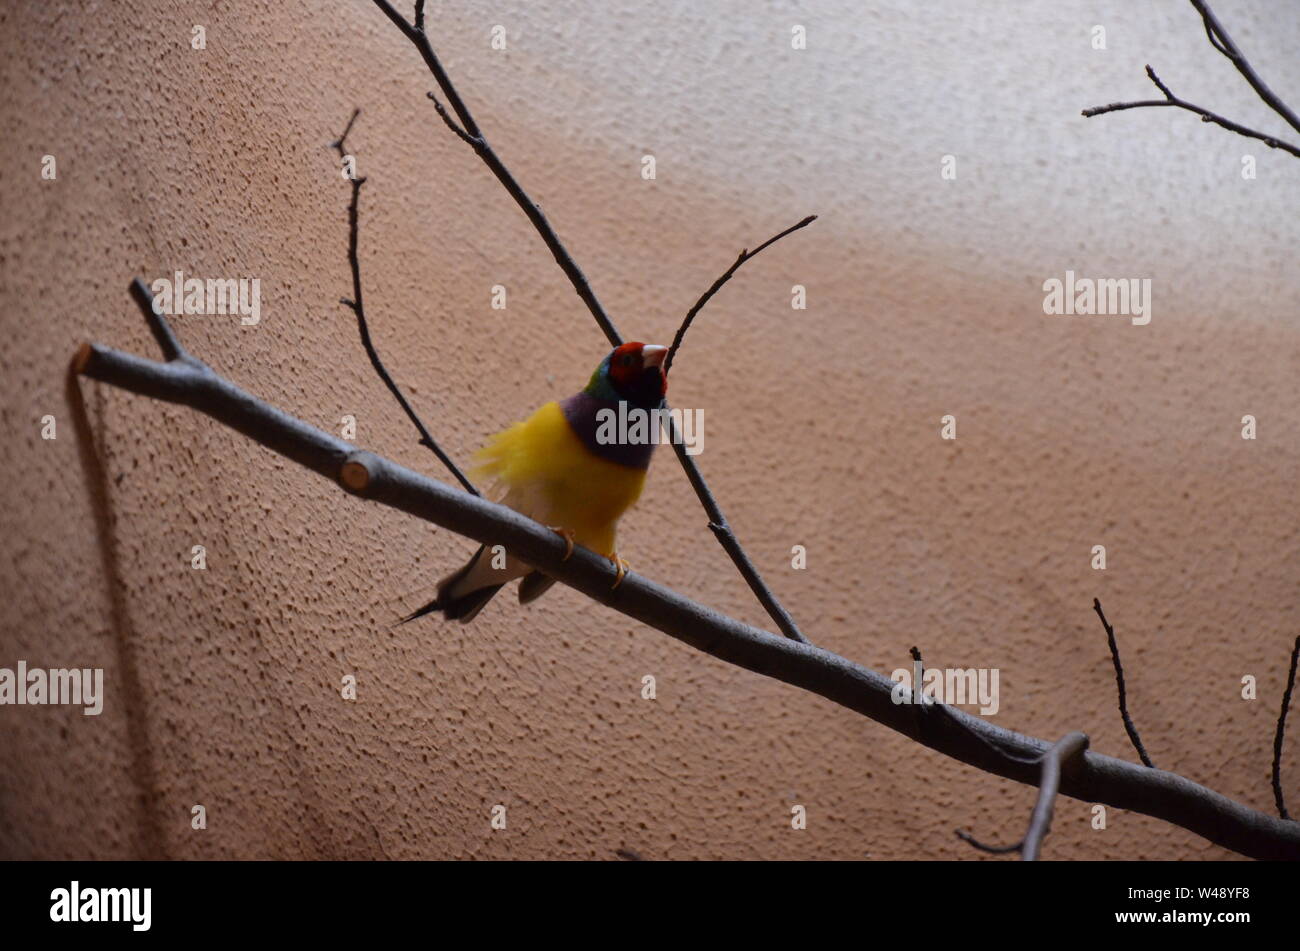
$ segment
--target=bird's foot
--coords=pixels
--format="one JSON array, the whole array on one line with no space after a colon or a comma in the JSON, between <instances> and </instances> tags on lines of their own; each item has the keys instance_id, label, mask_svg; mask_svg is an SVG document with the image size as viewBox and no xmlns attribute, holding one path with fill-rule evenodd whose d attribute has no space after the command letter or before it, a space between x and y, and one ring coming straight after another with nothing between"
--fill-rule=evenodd
<instances>
[{"instance_id":1,"label":"bird's foot","mask_svg":"<svg viewBox=\"0 0 1300 951\"><path fill-rule=\"evenodd\" d=\"M617 570L617 576L610 590L614 591L620 586L627 574L630 568L630 563L619 557L616 552L608 558L613 563Z\"/></svg>"},{"instance_id":2,"label":"bird's foot","mask_svg":"<svg viewBox=\"0 0 1300 951\"><path fill-rule=\"evenodd\" d=\"M573 555L575 544L574 538L575 534L572 530L555 526L547 526L554 532L564 538L566 545L566 551L561 561L567 561Z\"/></svg>"}]
</instances>

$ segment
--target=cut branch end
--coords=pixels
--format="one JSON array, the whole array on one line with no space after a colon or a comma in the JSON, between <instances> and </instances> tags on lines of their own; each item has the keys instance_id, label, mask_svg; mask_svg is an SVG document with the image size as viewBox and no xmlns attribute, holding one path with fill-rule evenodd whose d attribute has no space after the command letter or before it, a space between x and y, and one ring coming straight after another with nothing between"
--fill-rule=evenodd
<instances>
[{"instance_id":1,"label":"cut branch end","mask_svg":"<svg viewBox=\"0 0 1300 951\"><path fill-rule=\"evenodd\" d=\"M340 472L340 482L348 489L355 492L364 491L370 482L370 472L362 463L354 459L350 459L342 465Z\"/></svg>"},{"instance_id":2,"label":"cut branch end","mask_svg":"<svg viewBox=\"0 0 1300 951\"><path fill-rule=\"evenodd\" d=\"M87 342L81 344L72 358L72 371L77 375L81 375L85 372L93 353L93 348L91 344Z\"/></svg>"}]
</instances>

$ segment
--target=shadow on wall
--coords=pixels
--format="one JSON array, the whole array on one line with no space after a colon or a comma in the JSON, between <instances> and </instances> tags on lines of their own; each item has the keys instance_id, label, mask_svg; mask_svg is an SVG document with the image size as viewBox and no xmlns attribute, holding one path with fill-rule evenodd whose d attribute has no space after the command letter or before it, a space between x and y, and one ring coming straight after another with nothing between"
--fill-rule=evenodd
<instances>
[{"instance_id":1,"label":"shadow on wall","mask_svg":"<svg viewBox=\"0 0 1300 951\"><path fill-rule=\"evenodd\" d=\"M157 773L148 728L150 720L149 700L141 682L135 642L136 634L125 598L126 586L118 559L114 517L107 471L103 464L95 435L96 429L103 432L103 393L96 387L95 417L102 425L93 426L82 389L73 367L69 364L65 386L66 399L74 422L77 444L95 524L96 539L109 600L111 629L115 638L117 670L122 688L122 702L131 752L130 773L135 782L136 794L138 857L142 859L165 859L164 839L157 794Z\"/></svg>"}]
</instances>

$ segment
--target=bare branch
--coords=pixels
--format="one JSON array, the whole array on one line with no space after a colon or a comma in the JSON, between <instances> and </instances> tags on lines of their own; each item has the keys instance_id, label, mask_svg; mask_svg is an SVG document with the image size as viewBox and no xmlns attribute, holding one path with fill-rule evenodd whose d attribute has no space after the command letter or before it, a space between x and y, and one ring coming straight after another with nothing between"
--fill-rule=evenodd
<instances>
[{"instance_id":1,"label":"bare branch","mask_svg":"<svg viewBox=\"0 0 1300 951\"><path fill-rule=\"evenodd\" d=\"M1004 846L997 846L986 844L982 842L963 830L959 829L954 832L958 838L966 842L979 851L994 854L1007 854L1021 851L1023 840Z\"/></svg>"},{"instance_id":2,"label":"bare branch","mask_svg":"<svg viewBox=\"0 0 1300 951\"><path fill-rule=\"evenodd\" d=\"M1116 674L1119 706L1123 722L1129 737L1145 766L1155 768L1153 763L1146 752L1127 708L1124 674L1114 630L1105 617L1099 600L1094 597L1094 610L1099 617L1108 637L1108 641Z\"/></svg>"},{"instance_id":3,"label":"bare branch","mask_svg":"<svg viewBox=\"0 0 1300 951\"><path fill-rule=\"evenodd\" d=\"M351 308L356 316L362 344L374 369L419 433L419 444L428 447L468 492L475 495L480 493L451 458L438 444L386 369L373 344L364 310L358 250L359 234L359 197L366 178L353 175L349 178L351 186L351 201L349 207L349 248L348 253L353 285L353 299L341 299L341 303ZM341 160L346 160L346 139L360 113L358 108L351 116L343 133L331 146L338 152Z\"/></svg>"},{"instance_id":4,"label":"bare branch","mask_svg":"<svg viewBox=\"0 0 1300 951\"><path fill-rule=\"evenodd\" d=\"M1281 819L1290 819L1285 803L1280 777L1286 719L1290 704L1297 671L1297 663L1300 658L1300 636L1297 636L1291 656L1288 678L1283 697L1274 739L1274 754L1272 768L1272 783L1276 804Z\"/></svg>"},{"instance_id":5,"label":"bare branch","mask_svg":"<svg viewBox=\"0 0 1300 951\"><path fill-rule=\"evenodd\" d=\"M144 313L148 325L166 360L188 359L188 355L176 337L172 329L164 317L153 308L153 296L141 279L135 278L129 288L130 295Z\"/></svg>"},{"instance_id":6,"label":"bare branch","mask_svg":"<svg viewBox=\"0 0 1300 951\"><path fill-rule=\"evenodd\" d=\"M1162 100L1145 100L1113 103L1083 110L1081 115L1089 117L1136 108L1161 107L1176 107L1199 115L1202 121L1216 124L1239 135L1259 140L1271 148L1280 149L1300 158L1300 147L1242 125L1207 109L1177 97L1156 75L1151 66L1146 65L1147 75L1166 97ZM1300 117L1278 98L1259 76L1246 58L1240 51L1204 0L1189 0L1202 18L1207 37L1213 47L1230 60L1264 102L1300 133Z\"/></svg>"},{"instance_id":7,"label":"bare branch","mask_svg":"<svg viewBox=\"0 0 1300 951\"><path fill-rule=\"evenodd\" d=\"M954 725L967 731L1001 758L1019 764L1040 764L1039 793L1026 835L1015 843L1005 846L995 846L984 843L965 831L958 829L955 835L978 850L993 854L1022 853L1022 859L1028 861L1036 860L1051 823L1053 806L1059 785L1062 763L1070 762L1086 749L1089 742L1086 734L1075 732L1068 734L1042 754L1034 757L1026 757L1010 751L979 733L969 729L968 722L954 715L954 709L942 703L920 703L918 709L923 717L931 709L948 715ZM914 645L910 650L915 670L914 691L920 691L924 673L923 660L920 650Z\"/></svg>"},{"instance_id":8,"label":"bare branch","mask_svg":"<svg viewBox=\"0 0 1300 951\"><path fill-rule=\"evenodd\" d=\"M1300 117L1292 110L1268 87L1236 45L1209 6L1204 0L1190 0L1192 5L1202 17L1208 38L1215 49L1229 59L1264 102L1296 131L1300 133Z\"/></svg>"},{"instance_id":9,"label":"bare branch","mask_svg":"<svg viewBox=\"0 0 1300 951\"><path fill-rule=\"evenodd\" d=\"M529 197L489 144L432 48L425 31L413 27L394 9L388 0L373 1L417 48L462 127L457 134L474 146L476 152L529 219L582 300L614 347L624 342L580 269L537 204Z\"/></svg>"},{"instance_id":10,"label":"bare branch","mask_svg":"<svg viewBox=\"0 0 1300 951\"><path fill-rule=\"evenodd\" d=\"M1202 121L1215 123L1224 128L1246 137L1258 139L1270 147L1284 150L1300 158L1300 148L1266 134L1258 132L1203 108L1176 97L1156 75L1153 69L1148 65L1146 69L1148 76L1167 97L1162 100L1149 100L1115 103L1083 110L1082 115L1088 117L1136 108L1155 107L1177 107L1201 116Z\"/></svg>"},{"instance_id":11,"label":"bare branch","mask_svg":"<svg viewBox=\"0 0 1300 951\"><path fill-rule=\"evenodd\" d=\"M1174 102L1176 98L1171 91L1158 77L1151 66L1148 63L1145 68L1148 76L1151 80L1170 102Z\"/></svg>"},{"instance_id":12,"label":"bare branch","mask_svg":"<svg viewBox=\"0 0 1300 951\"><path fill-rule=\"evenodd\" d=\"M909 652L914 662L915 681L913 703L916 707L921 724L921 732L925 729L923 718L928 714L935 713L948 716L954 725L967 730L968 724L963 719L953 716L953 707L931 700L925 699L922 687L924 675L924 664L921 652L916 646L912 646ZM973 738L982 743L996 756L1015 762L1025 764L1037 764L1039 760L1038 756L1027 757L1018 755L998 745L979 732L970 731Z\"/></svg>"},{"instance_id":13,"label":"bare branch","mask_svg":"<svg viewBox=\"0 0 1300 951\"><path fill-rule=\"evenodd\" d=\"M924 735L910 712L892 700L894 681L836 654L755 628L690 600L639 575L630 573L616 590L610 591L614 570L607 559L579 547L568 556L565 542L553 531L504 506L474 496L352 446L255 398L187 354L157 362L98 345L84 344L74 358L73 372L132 392L191 407L353 492L485 544L501 544L518 557L585 595L723 661L811 692L863 715L948 756L995 775L1031 785L1041 783L1041 768L991 752L990 743L1021 758L1039 761L1050 745L951 708L943 718L928 718ZM1086 752L1075 767L1061 776L1060 792L1086 802L1100 802L1164 819L1244 855L1265 859L1300 859L1300 825L1253 810L1179 776ZM151 320L147 291L141 287L145 318Z\"/></svg>"},{"instance_id":14,"label":"bare branch","mask_svg":"<svg viewBox=\"0 0 1300 951\"><path fill-rule=\"evenodd\" d=\"M714 295L734 274L744 263L784 237L812 223L819 216L811 215L759 245L754 251L743 250L732 265L701 296L688 312L674 338L665 362L665 373L670 370L675 356L683 341L686 332L699 312Z\"/></svg>"},{"instance_id":15,"label":"bare branch","mask_svg":"<svg viewBox=\"0 0 1300 951\"><path fill-rule=\"evenodd\" d=\"M1041 755L1041 774L1039 784L1039 791L1025 836L1018 842L1008 846L991 846L981 842L962 830L957 830L957 836L979 850L995 854L1004 854L1019 851L1024 861L1036 861L1040 856L1042 843L1050 828L1055 801L1060 785L1063 766L1074 762L1088 748L1089 740L1086 734L1072 731Z\"/></svg>"},{"instance_id":16,"label":"bare branch","mask_svg":"<svg viewBox=\"0 0 1300 951\"><path fill-rule=\"evenodd\" d=\"M444 123L460 138L472 147L527 216L612 346L618 346L624 342L581 270L538 205L526 193L492 148L437 57L423 29L417 12L417 26L413 27L385 0L373 1L417 48L455 114L455 121L431 91L428 95ZM785 636L802 643L808 642L793 618L772 592L736 537L692 457L686 451L675 422L669 419L669 436L676 455L709 520L709 527L760 603ZM783 235L778 235L758 249L754 254ZM807 219L795 228L808 224Z\"/></svg>"},{"instance_id":17,"label":"bare branch","mask_svg":"<svg viewBox=\"0 0 1300 951\"><path fill-rule=\"evenodd\" d=\"M477 151L485 145L482 138L471 136L465 131L447 111L434 92L430 91L426 95L432 102L437 113L451 131Z\"/></svg>"},{"instance_id":18,"label":"bare branch","mask_svg":"<svg viewBox=\"0 0 1300 951\"><path fill-rule=\"evenodd\" d=\"M1022 858L1026 861L1038 860L1042 843L1050 828L1054 804L1060 786L1062 767L1072 762L1088 748L1089 740L1085 733L1073 732L1065 736L1043 755L1039 792L1028 830L1022 844Z\"/></svg>"}]
</instances>

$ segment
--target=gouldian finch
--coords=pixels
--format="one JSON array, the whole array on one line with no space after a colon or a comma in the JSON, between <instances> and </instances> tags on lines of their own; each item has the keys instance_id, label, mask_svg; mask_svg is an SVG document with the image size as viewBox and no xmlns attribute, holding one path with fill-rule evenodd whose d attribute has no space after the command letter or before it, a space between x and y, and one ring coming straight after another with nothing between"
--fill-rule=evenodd
<instances>
[{"instance_id":1,"label":"gouldian finch","mask_svg":"<svg viewBox=\"0 0 1300 951\"><path fill-rule=\"evenodd\" d=\"M643 489L655 439L633 442L608 439L608 428L601 434L601 410L627 413L633 410L648 412L660 407L667 388L663 364L669 348L632 341L616 348L601 361L584 389L564 400L543 405L530 417L496 435L476 454L472 477L492 485L491 497L562 534L568 543L567 559L577 543L611 559L619 570L614 587L622 581L627 567L615 551L616 526L621 516L637 501ZM404 619L409 621L435 611L467 624L506 583L520 577L519 602L530 603L550 588L554 580L507 553L497 556L484 544L464 566L439 581L436 598ZM657 434L657 425L646 429Z\"/></svg>"}]
</instances>

